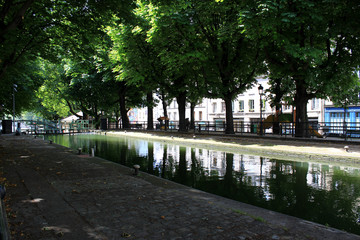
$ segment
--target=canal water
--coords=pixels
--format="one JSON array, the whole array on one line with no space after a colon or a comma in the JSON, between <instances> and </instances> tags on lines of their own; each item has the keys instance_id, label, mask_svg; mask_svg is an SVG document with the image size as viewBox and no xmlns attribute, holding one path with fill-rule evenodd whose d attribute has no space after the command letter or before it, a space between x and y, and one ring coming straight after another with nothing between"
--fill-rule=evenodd
<instances>
[{"instance_id":1,"label":"canal water","mask_svg":"<svg viewBox=\"0 0 360 240\"><path fill-rule=\"evenodd\" d=\"M83 152L91 154L91 148L95 148L95 155L114 162L131 167L135 164L140 165L142 171L198 189L246 203L294 216L360 235L360 226L357 222L360 210L360 168L313 162L301 162L280 160L258 156L235 154L208 149L185 147L166 142L149 141L128 137L118 137L90 134L83 134L79 135L64 135L48 136L56 143L74 149L82 148Z\"/></svg>"}]
</instances>

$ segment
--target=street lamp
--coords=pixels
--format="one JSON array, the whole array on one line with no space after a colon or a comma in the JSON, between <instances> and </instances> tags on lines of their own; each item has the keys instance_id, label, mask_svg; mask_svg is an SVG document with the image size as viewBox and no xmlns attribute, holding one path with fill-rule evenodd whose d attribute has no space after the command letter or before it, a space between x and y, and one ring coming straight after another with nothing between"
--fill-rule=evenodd
<instances>
[{"instance_id":1,"label":"street lamp","mask_svg":"<svg viewBox=\"0 0 360 240\"><path fill-rule=\"evenodd\" d=\"M13 84L13 132L16 132L15 117L15 92L17 92L17 85L15 84Z\"/></svg>"},{"instance_id":2,"label":"street lamp","mask_svg":"<svg viewBox=\"0 0 360 240\"><path fill-rule=\"evenodd\" d=\"M262 97L264 93L263 92L263 87L260 83L258 89L259 92L260 100L260 129L259 133L262 137L263 133L263 127L262 116L262 112L263 106Z\"/></svg>"}]
</instances>

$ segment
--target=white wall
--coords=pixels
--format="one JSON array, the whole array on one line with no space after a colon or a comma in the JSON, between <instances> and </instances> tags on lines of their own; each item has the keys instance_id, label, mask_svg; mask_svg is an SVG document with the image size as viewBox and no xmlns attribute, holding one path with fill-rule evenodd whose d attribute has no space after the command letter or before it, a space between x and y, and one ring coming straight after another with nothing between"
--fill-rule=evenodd
<instances>
[{"instance_id":1,"label":"white wall","mask_svg":"<svg viewBox=\"0 0 360 240\"><path fill-rule=\"evenodd\" d=\"M249 122L253 119L260 120L260 98L258 90L259 84L263 85L264 91L269 88L268 79L266 78L258 78L257 83L253 85L253 87L237 97L233 102L233 116L235 121L238 120ZM212 99L204 98L201 104L200 104L195 107L195 121L214 121L217 119L225 119L225 102L221 99ZM325 100L319 99L311 99L308 103L307 107L308 109L308 115L309 119L316 119L320 122L324 122L324 108ZM175 98L167 109L170 121L179 121L178 106ZM154 122L156 122L158 118L164 115L163 112L162 103L159 99L158 105L154 107ZM265 101L265 109L263 112L263 118L275 113L275 110L271 108L269 102ZM138 121L147 121L147 108L142 108L138 110ZM283 113L292 113L292 106L287 107L283 106ZM186 112L186 118L190 118L190 105L188 102ZM254 107L253 111L250 111L249 106L249 100L254 100ZM244 101L244 111L240 111L239 101Z\"/></svg>"}]
</instances>

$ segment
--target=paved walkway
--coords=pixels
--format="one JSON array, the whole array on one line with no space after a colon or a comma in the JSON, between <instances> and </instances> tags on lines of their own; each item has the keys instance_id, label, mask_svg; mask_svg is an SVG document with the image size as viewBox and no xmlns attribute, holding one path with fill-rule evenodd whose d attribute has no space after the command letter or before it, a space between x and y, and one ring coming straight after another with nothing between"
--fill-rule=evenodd
<instances>
[{"instance_id":1,"label":"paved walkway","mask_svg":"<svg viewBox=\"0 0 360 240\"><path fill-rule=\"evenodd\" d=\"M9 226L14 239L77 239L233 239L360 239L358 236L299 219L205 193L143 173L138 176L132 176L133 170L128 168L96 157L92 158L86 155L78 155L67 148L28 136L2 136L0 138L0 178L7 183L7 194L6 201Z\"/></svg>"}]
</instances>

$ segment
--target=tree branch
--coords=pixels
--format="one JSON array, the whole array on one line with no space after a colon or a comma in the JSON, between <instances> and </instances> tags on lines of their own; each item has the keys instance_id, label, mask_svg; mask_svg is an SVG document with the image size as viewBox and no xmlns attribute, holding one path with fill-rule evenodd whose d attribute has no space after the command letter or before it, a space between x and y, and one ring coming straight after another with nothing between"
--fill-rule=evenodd
<instances>
[{"instance_id":1,"label":"tree branch","mask_svg":"<svg viewBox=\"0 0 360 240\"><path fill-rule=\"evenodd\" d=\"M12 20L9 24L4 26L4 28L0 30L0 38L2 38L8 31L16 29L23 20L26 12L30 7L35 0L27 0L27 2L26 0L20 9L19 9ZM8 11L3 13L5 17ZM8 5L7 7L9 7Z\"/></svg>"}]
</instances>

